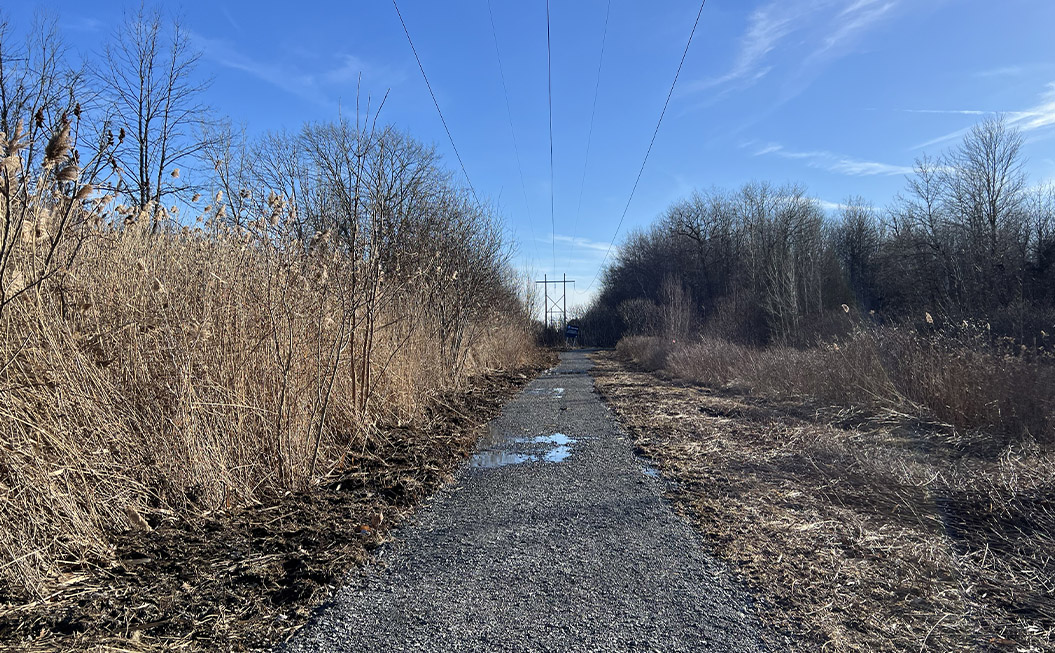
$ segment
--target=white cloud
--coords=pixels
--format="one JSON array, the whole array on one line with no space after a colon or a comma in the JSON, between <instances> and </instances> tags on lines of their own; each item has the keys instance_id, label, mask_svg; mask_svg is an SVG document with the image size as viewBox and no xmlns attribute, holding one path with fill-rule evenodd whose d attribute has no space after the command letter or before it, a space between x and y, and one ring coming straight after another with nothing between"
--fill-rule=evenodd
<instances>
[{"instance_id":1,"label":"white cloud","mask_svg":"<svg viewBox=\"0 0 1055 653\"><path fill-rule=\"evenodd\" d=\"M903 109L902 112L907 113L927 114L950 115L986 115L994 112L979 110L953 110L931 109Z\"/></svg>"},{"instance_id":2,"label":"white cloud","mask_svg":"<svg viewBox=\"0 0 1055 653\"><path fill-rule=\"evenodd\" d=\"M833 50L852 44L866 31L874 26L892 11L897 5L897 0L858 0L841 12L833 23L833 29L823 41L824 45L812 55L816 57Z\"/></svg>"},{"instance_id":3,"label":"white cloud","mask_svg":"<svg viewBox=\"0 0 1055 653\"><path fill-rule=\"evenodd\" d=\"M861 209L870 213L874 213L878 211L877 207L867 204L862 205L858 204L850 204L834 202L820 199L815 199L816 204L821 208L830 212L837 212L852 208Z\"/></svg>"},{"instance_id":4,"label":"white cloud","mask_svg":"<svg viewBox=\"0 0 1055 653\"><path fill-rule=\"evenodd\" d=\"M255 59L246 55L225 39L213 39L192 33L195 43L203 49L206 57L226 67L244 72L265 82L308 101L319 104L331 104L347 85L357 83L360 75L366 80L371 79L386 86L390 86L403 80L403 76L385 68L371 65L360 58L349 54L332 55L329 67L303 67L289 61L269 61Z\"/></svg>"},{"instance_id":5,"label":"white cloud","mask_svg":"<svg viewBox=\"0 0 1055 653\"><path fill-rule=\"evenodd\" d=\"M1023 75L1026 71L1023 66L1008 66L976 72L975 77L983 78L1000 77L1010 77Z\"/></svg>"},{"instance_id":6,"label":"white cloud","mask_svg":"<svg viewBox=\"0 0 1055 653\"><path fill-rule=\"evenodd\" d=\"M1022 111L1009 111L1001 112L966 110L904 110L916 113L938 113L979 116L984 115L999 115L1003 116L1007 124L1025 133L1043 129L1048 127L1055 126L1055 82L1049 82L1040 96L1037 104ZM963 138L974 127L966 127L945 134L914 146L912 149L924 149Z\"/></svg>"},{"instance_id":7,"label":"white cloud","mask_svg":"<svg viewBox=\"0 0 1055 653\"><path fill-rule=\"evenodd\" d=\"M758 9L751 14L747 31L741 40L740 50L731 70L720 77L690 85L694 89L701 90L740 80L756 81L765 75L770 68L761 65L767 57L783 39L797 29L801 18L799 14L804 8L799 6L796 11L795 3L774 2ZM787 11L790 5L793 11Z\"/></svg>"},{"instance_id":8,"label":"white cloud","mask_svg":"<svg viewBox=\"0 0 1055 653\"><path fill-rule=\"evenodd\" d=\"M239 23L235 19L225 6L220 7L221 12L224 17L236 32L242 33L242 29Z\"/></svg>"},{"instance_id":9,"label":"white cloud","mask_svg":"<svg viewBox=\"0 0 1055 653\"><path fill-rule=\"evenodd\" d=\"M730 69L723 75L687 85L689 89L697 91L718 88L727 91L748 87L758 82L782 61L796 61L798 68L789 75L797 91L802 89L821 67L852 51L866 34L894 13L904 0L772 0L750 14L746 30L740 40L739 51ZM800 49L796 54L786 51Z\"/></svg>"},{"instance_id":10,"label":"white cloud","mask_svg":"<svg viewBox=\"0 0 1055 653\"><path fill-rule=\"evenodd\" d=\"M610 242L593 241L585 238L556 234L551 238L558 243L566 244L577 250L585 249L586 251L600 252L601 256L609 250ZM613 253L617 251L616 247L612 248ZM543 239L548 243L550 239Z\"/></svg>"},{"instance_id":11,"label":"white cloud","mask_svg":"<svg viewBox=\"0 0 1055 653\"><path fill-rule=\"evenodd\" d=\"M862 160L824 150L816 151L797 151L787 150L781 144L771 143L755 152L755 156L774 155L787 159L802 160L810 167L826 170L833 173L851 176L889 176L909 174L913 172L913 167Z\"/></svg>"}]
</instances>

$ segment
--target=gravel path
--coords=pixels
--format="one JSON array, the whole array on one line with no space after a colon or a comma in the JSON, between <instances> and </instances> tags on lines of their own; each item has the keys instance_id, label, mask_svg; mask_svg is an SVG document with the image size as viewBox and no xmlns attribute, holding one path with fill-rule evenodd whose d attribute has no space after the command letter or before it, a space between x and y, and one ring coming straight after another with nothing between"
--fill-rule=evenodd
<instances>
[{"instance_id":1,"label":"gravel path","mask_svg":"<svg viewBox=\"0 0 1055 653\"><path fill-rule=\"evenodd\" d=\"M424 505L413 522L397 530L395 543L382 550L383 565L374 565L354 574L287 647L288 651L764 651L750 599L718 562L707 556L697 534L662 500L663 482L633 453L631 444L594 391L585 352L563 353L560 365L529 384L492 424L479 453L458 474L456 482Z\"/></svg>"}]
</instances>

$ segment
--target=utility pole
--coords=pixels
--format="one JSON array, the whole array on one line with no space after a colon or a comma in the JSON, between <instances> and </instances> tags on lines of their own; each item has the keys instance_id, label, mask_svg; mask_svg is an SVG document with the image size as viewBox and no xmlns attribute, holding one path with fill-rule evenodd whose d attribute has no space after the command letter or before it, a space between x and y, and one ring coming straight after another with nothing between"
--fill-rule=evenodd
<instances>
[{"instance_id":1,"label":"utility pole","mask_svg":"<svg viewBox=\"0 0 1055 653\"><path fill-rule=\"evenodd\" d=\"M552 323L551 316L559 316L559 324L562 328L567 325L567 309L566 286L569 283L575 284L575 280L568 280L565 272L561 280L548 280L548 275L544 275L544 280L534 282L543 285L544 289L544 323L547 328ZM561 291L559 296L555 293L551 296L548 290L550 284L561 286Z\"/></svg>"}]
</instances>

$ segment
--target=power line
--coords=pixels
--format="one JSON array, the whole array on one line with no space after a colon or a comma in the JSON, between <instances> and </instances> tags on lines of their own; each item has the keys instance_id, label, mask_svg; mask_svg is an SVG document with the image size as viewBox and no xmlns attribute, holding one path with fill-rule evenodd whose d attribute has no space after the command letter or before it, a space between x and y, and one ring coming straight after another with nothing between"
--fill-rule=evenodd
<instances>
[{"instance_id":1,"label":"power line","mask_svg":"<svg viewBox=\"0 0 1055 653\"><path fill-rule=\"evenodd\" d=\"M654 144L677 82L705 6L707 0L702 0L698 13L679 63L678 67L650 142L632 188L631 192L618 223L615 233L595 276L585 291L589 291L597 280L609 255L624 221L641 178L650 153Z\"/></svg>"},{"instance_id":2,"label":"power line","mask_svg":"<svg viewBox=\"0 0 1055 653\"><path fill-rule=\"evenodd\" d=\"M576 212L571 232L575 236L581 213L581 208L592 140L592 135L594 127L602 68L604 57L608 27L610 18L611 0L609 0L607 6L598 65L592 108L582 174ZM573 239L573 254L578 247Z\"/></svg>"},{"instance_id":3,"label":"power line","mask_svg":"<svg viewBox=\"0 0 1055 653\"><path fill-rule=\"evenodd\" d=\"M512 118L511 107L506 79L504 73L504 69L492 8L492 1L488 0L487 4L499 68L510 130L523 193L528 216L528 224L531 235L533 247L537 256L538 248L533 227L532 214L521 161L517 139Z\"/></svg>"},{"instance_id":4,"label":"power line","mask_svg":"<svg viewBox=\"0 0 1055 653\"><path fill-rule=\"evenodd\" d=\"M413 42L406 24L401 14L396 0L392 0L393 5L405 33L422 75L428 89L433 100L434 104L460 166L475 200L479 205L480 202L461 156L455 144L453 137L441 110L437 99Z\"/></svg>"},{"instance_id":5,"label":"power line","mask_svg":"<svg viewBox=\"0 0 1055 653\"><path fill-rule=\"evenodd\" d=\"M554 161L553 128L552 89L552 67L550 17L550 1L546 1L546 7L547 65L548 93L549 128L550 179L551 229L551 246L554 272L556 269L555 246L555 215L554 192Z\"/></svg>"}]
</instances>

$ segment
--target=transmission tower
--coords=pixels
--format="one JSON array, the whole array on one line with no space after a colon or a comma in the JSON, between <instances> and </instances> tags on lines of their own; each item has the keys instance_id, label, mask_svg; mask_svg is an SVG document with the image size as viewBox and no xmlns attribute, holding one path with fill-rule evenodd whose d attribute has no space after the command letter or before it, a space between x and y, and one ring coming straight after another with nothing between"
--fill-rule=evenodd
<instances>
[{"instance_id":1,"label":"transmission tower","mask_svg":"<svg viewBox=\"0 0 1055 653\"><path fill-rule=\"evenodd\" d=\"M561 280L548 280L548 276L544 274L544 280L534 282L543 285L544 291L544 323L547 328L554 324L562 328L567 325L567 308L566 285L571 282L574 286L575 281L566 279L566 272ZM548 288L551 284L555 286L559 284L561 288L559 296L555 291L551 296Z\"/></svg>"}]
</instances>

